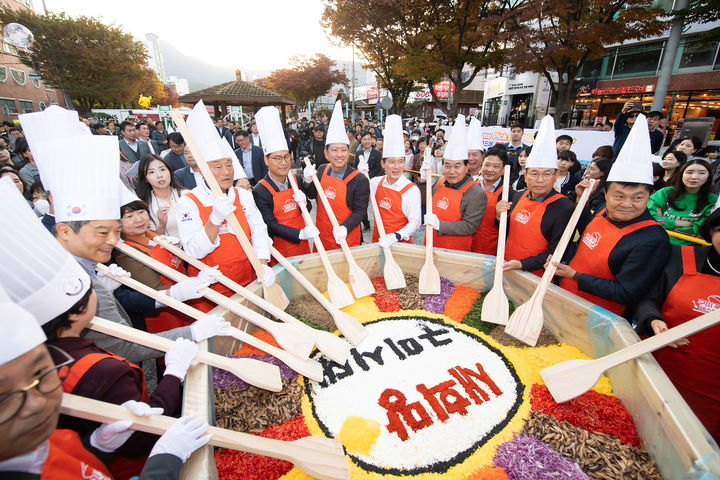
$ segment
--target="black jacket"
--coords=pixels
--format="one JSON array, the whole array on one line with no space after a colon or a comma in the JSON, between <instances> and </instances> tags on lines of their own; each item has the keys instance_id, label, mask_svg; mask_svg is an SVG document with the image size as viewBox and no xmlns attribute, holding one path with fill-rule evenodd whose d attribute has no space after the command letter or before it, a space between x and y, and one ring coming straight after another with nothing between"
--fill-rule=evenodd
<instances>
[{"instance_id":1,"label":"black jacket","mask_svg":"<svg viewBox=\"0 0 720 480\"><path fill-rule=\"evenodd\" d=\"M382 157L381 152L373 147L372 146L368 160L368 173L371 178L374 177L383 175L383 171L381 163ZM355 153L355 160L352 165L355 169L359 164L360 160L364 158L364 151L361 146Z\"/></svg>"}]
</instances>

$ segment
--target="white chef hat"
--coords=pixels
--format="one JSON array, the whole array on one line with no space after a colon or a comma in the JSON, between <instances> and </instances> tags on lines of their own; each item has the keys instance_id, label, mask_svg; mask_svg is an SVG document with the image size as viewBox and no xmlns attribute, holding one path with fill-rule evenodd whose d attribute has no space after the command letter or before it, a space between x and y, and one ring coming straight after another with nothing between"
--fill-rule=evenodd
<instances>
[{"instance_id":1,"label":"white chef hat","mask_svg":"<svg viewBox=\"0 0 720 480\"><path fill-rule=\"evenodd\" d=\"M286 138L278 110L275 106L267 106L262 108L256 113L255 118L259 134L264 155L267 155L277 151L289 151Z\"/></svg>"},{"instance_id":2,"label":"white chef hat","mask_svg":"<svg viewBox=\"0 0 720 480\"><path fill-rule=\"evenodd\" d=\"M542 120L530 154L526 161L526 168L540 168L545 169L550 168L557 169L558 160L555 135L554 120L551 115L546 115Z\"/></svg>"},{"instance_id":3,"label":"white chef hat","mask_svg":"<svg viewBox=\"0 0 720 480\"><path fill-rule=\"evenodd\" d=\"M467 128L464 115L459 114L452 129L444 155L444 158L450 160L468 160L467 132Z\"/></svg>"},{"instance_id":4,"label":"white chef hat","mask_svg":"<svg viewBox=\"0 0 720 480\"><path fill-rule=\"evenodd\" d=\"M475 116L471 116L470 123L468 127L467 142L467 146L468 150L484 150L483 146L482 131L482 127L480 122Z\"/></svg>"},{"instance_id":5,"label":"white chef hat","mask_svg":"<svg viewBox=\"0 0 720 480\"><path fill-rule=\"evenodd\" d=\"M224 158L228 158L227 151L224 151L219 141L221 138L207 111L203 101L201 99L194 107L186 120L187 125L191 133L195 143L198 147L206 163Z\"/></svg>"},{"instance_id":6,"label":"white chef hat","mask_svg":"<svg viewBox=\"0 0 720 480\"><path fill-rule=\"evenodd\" d=\"M79 135L62 139L58 139L51 143L45 142L38 145L40 155L52 155L52 161L44 164L45 174L49 180L53 198L54 211L56 222L118 219L120 210L119 171L119 147L117 139L112 136Z\"/></svg>"},{"instance_id":7,"label":"white chef hat","mask_svg":"<svg viewBox=\"0 0 720 480\"><path fill-rule=\"evenodd\" d=\"M90 278L79 264L57 241L40 222L12 182L1 179L0 184L0 202L4 207L3 215L0 215L0 259L0 284L6 291L12 301L32 314L41 325L64 313L80 300L90 287Z\"/></svg>"},{"instance_id":8,"label":"white chef hat","mask_svg":"<svg viewBox=\"0 0 720 480\"><path fill-rule=\"evenodd\" d=\"M347 145L350 143L348 137L344 122L344 117L343 115L341 101L337 100L334 106L333 112L329 122L325 144L328 145L337 143L341 143Z\"/></svg>"},{"instance_id":9,"label":"white chef hat","mask_svg":"<svg viewBox=\"0 0 720 480\"><path fill-rule=\"evenodd\" d=\"M118 178L119 185L120 201L119 207L121 207L135 201L139 201L139 197L137 197L136 193L127 188L120 178Z\"/></svg>"},{"instance_id":10,"label":"white chef hat","mask_svg":"<svg viewBox=\"0 0 720 480\"><path fill-rule=\"evenodd\" d=\"M40 149L41 144L53 144L57 141L80 135L87 135L90 131L80 122L77 111L64 109L56 105L52 105L43 111L23 114L18 117L36 165L39 170L41 180L46 190L52 190L46 175L46 165L54 161L55 155L51 148Z\"/></svg>"},{"instance_id":11,"label":"white chef hat","mask_svg":"<svg viewBox=\"0 0 720 480\"><path fill-rule=\"evenodd\" d=\"M387 116L383 136L383 158L404 158L405 154L405 148L402 125L402 121L399 115L394 114Z\"/></svg>"},{"instance_id":12,"label":"white chef hat","mask_svg":"<svg viewBox=\"0 0 720 480\"><path fill-rule=\"evenodd\" d=\"M240 178L247 178L244 170L241 165L237 156L227 141L223 138L218 137L218 141L220 145L221 151L224 152L224 156L221 158L230 158L232 163L234 175L232 180L237 180Z\"/></svg>"},{"instance_id":13,"label":"white chef hat","mask_svg":"<svg viewBox=\"0 0 720 480\"><path fill-rule=\"evenodd\" d=\"M653 174L651 150L647 121L645 115L639 114L623 146L611 168L607 178L608 182L615 181L632 183L653 184Z\"/></svg>"},{"instance_id":14,"label":"white chef hat","mask_svg":"<svg viewBox=\"0 0 720 480\"><path fill-rule=\"evenodd\" d=\"M21 356L46 341L46 336L38 323L30 313L12 301L0 285L0 365L3 365Z\"/></svg>"}]
</instances>

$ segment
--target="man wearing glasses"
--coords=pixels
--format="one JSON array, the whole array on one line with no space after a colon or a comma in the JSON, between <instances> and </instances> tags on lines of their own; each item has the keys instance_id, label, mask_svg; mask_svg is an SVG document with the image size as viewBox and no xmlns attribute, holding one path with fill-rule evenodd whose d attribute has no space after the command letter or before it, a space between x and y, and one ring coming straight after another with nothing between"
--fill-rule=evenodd
<instances>
[{"instance_id":1,"label":"man wearing glasses","mask_svg":"<svg viewBox=\"0 0 720 480\"><path fill-rule=\"evenodd\" d=\"M255 116L258 126L259 134L262 141L267 174L253 188L253 197L271 236L275 247L284 256L288 257L310 253L309 239L318 235L319 231L314 225L306 225L298 204L304 203L309 210L311 206L301 189L295 194L288 179L292 158L289 152L277 107L262 107ZM295 174L295 182L299 189L303 187L302 177Z\"/></svg>"},{"instance_id":2,"label":"man wearing glasses","mask_svg":"<svg viewBox=\"0 0 720 480\"><path fill-rule=\"evenodd\" d=\"M573 202L553 188L557 169L557 156L553 120L551 116L546 116L542 122L531 153L527 160L525 179L528 188L513 195L511 202L499 201L496 207L496 217L499 221L501 212L508 211L508 231L504 270L521 269L542 276L543 265L556 246L574 209Z\"/></svg>"},{"instance_id":3,"label":"man wearing glasses","mask_svg":"<svg viewBox=\"0 0 720 480\"><path fill-rule=\"evenodd\" d=\"M635 102L631 100L624 104L623 108L616 118L613 127L615 138L613 149L615 157L616 159L629 134L636 120L638 114L641 113L639 102Z\"/></svg>"}]
</instances>

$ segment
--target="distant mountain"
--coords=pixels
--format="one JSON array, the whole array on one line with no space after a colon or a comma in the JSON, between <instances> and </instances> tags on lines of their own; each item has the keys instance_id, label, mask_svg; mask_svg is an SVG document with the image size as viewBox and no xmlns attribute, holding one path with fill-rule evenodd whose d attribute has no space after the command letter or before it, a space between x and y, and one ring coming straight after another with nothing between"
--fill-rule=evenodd
<instances>
[{"instance_id":1,"label":"distant mountain","mask_svg":"<svg viewBox=\"0 0 720 480\"><path fill-rule=\"evenodd\" d=\"M190 91L194 91L206 88L215 85L235 80L235 68L223 67L210 64L198 59L185 55L171 44L165 41L160 40L159 44L163 59L165 70L167 76L174 75L180 78L184 78L188 80Z\"/></svg>"}]
</instances>

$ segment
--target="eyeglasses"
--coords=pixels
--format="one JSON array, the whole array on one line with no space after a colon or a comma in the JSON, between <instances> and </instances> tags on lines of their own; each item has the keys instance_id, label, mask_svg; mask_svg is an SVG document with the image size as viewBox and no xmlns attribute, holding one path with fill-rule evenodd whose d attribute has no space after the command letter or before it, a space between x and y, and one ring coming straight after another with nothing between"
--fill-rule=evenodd
<instances>
[{"instance_id":1,"label":"eyeglasses","mask_svg":"<svg viewBox=\"0 0 720 480\"><path fill-rule=\"evenodd\" d=\"M23 407L29 392L36 387L41 394L47 394L51 393L61 386L69 372L69 367L75 360L65 351L51 345L47 345L47 347L61 353L65 357L65 361L41 373L31 384L20 390L9 393L0 397L0 425L6 423L19 413Z\"/></svg>"},{"instance_id":2,"label":"eyeglasses","mask_svg":"<svg viewBox=\"0 0 720 480\"><path fill-rule=\"evenodd\" d=\"M526 172L526 176L530 178L534 178L535 179L540 177L541 176L539 172ZM546 179L550 179L555 177L555 173L553 172L542 172L542 177Z\"/></svg>"},{"instance_id":3,"label":"eyeglasses","mask_svg":"<svg viewBox=\"0 0 720 480\"><path fill-rule=\"evenodd\" d=\"M286 155L279 156L281 155L275 156L269 156L270 159L278 163L290 162L292 158L290 154L286 154Z\"/></svg>"}]
</instances>

